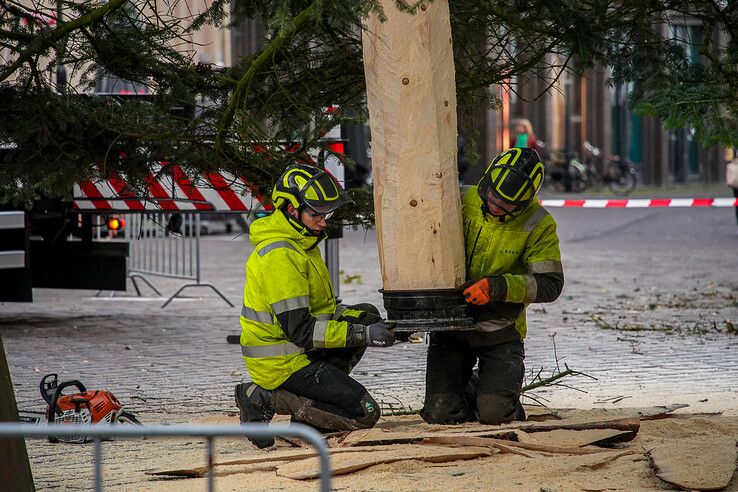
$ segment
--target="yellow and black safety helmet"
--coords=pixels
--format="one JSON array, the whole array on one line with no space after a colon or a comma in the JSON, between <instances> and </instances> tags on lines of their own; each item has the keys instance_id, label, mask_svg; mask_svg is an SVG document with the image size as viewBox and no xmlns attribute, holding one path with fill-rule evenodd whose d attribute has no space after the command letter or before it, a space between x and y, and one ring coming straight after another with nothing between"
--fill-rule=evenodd
<instances>
[{"instance_id":1,"label":"yellow and black safety helmet","mask_svg":"<svg viewBox=\"0 0 738 492\"><path fill-rule=\"evenodd\" d=\"M306 164L293 164L288 167L280 177L273 188L271 197L275 209L282 209L288 202L300 211L307 207L322 215L328 215L343 205L353 202L337 182L326 172L314 166Z\"/></svg>"},{"instance_id":2,"label":"yellow and black safety helmet","mask_svg":"<svg viewBox=\"0 0 738 492\"><path fill-rule=\"evenodd\" d=\"M504 211L501 216L518 216L528 207L541 187L544 179L544 166L537 152L530 148L518 148L514 147L498 155L490 164L478 184L478 193L483 201L483 212L488 213L486 201L502 202Z\"/></svg>"}]
</instances>

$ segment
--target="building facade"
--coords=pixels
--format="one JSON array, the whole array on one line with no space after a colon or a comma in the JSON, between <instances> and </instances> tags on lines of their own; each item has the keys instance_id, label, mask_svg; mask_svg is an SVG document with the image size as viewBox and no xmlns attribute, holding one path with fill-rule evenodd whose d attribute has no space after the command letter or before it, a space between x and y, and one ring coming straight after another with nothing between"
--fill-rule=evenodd
<instances>
[{"instance_id":1,"label":"building facade","mask_svg":"<svg viewBox=\"0 0 738 492\"><path fill-rule=\"evenodd\" d=\"M545 153L556 152L578 156L586 156L585 142L599 148L603 154L600 162L609 162L613 155L623 156L633 165L638 173L640 184L656 186L699 182L708 184L724 182L726 162L734 157L732 150L716 145L706 148L694 139L691 128L667 129L656 119L637 115L627 106L630 87L609 85L610 70L605 66L578 77L564 72L549 92L546 87L551 77L544 74L536 74L511 81L510 85L499 89L502 110L488 112L485 119L480 168L508 145L510 122L517 118L525 118L531 121L536 136L545 143ZM692 63L701 63L697 48L702 42L702 29L699 23L681 19L679 24L665 24L661 27L663 35L682 41ZM725 45L727 34L718 34L714 44Z\"/></svg>"}]
</instances>

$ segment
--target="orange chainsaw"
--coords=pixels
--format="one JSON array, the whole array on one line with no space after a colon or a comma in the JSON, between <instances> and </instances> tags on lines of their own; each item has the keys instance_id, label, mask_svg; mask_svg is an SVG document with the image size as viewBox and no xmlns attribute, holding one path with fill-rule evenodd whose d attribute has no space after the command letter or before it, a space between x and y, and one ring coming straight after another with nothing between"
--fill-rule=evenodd
<instances>
[{"instance_id":1,"label":"orange chainsaw","mask_svg":"<svg viewBox=\"0 0 738 492\"><path fill-rule=\"evenodd\" d=\"M58 376L55 372L47 375L41 380L40 387L41 396L47 403L46 417L49 423L56 423L90 425L101 422L106 423L128 423L141 424L132 413L123 411L122 406L117 398L110 392L106 390L88 391L80 381L76 380L65 381L58 385ZM49 436L49 442L83 443L92 440L85 435L71 437ZM74 387L79 391L71 394L63 394L64 389Z\"/></svg>"}]
</instances>

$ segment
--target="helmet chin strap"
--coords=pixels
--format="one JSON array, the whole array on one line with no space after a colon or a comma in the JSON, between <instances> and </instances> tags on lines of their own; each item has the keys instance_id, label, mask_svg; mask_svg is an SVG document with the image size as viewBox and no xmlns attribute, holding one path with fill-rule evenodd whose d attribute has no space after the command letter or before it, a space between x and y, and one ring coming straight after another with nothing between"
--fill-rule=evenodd
<instances>
[{"instance_id":1,"label":"helmet chin strap","mask_svg":"<svg viewBox=\"0 0 738 492\"><path fill-rule=\"evenodd\" d=\"M306 237L310 237L315 238L314 243L306 249L309 251L316 247L322 240L327 239L327 235L325 231L316 232L307 227L299 218L299 211L298 214L298 219L294 218L284 207L282 211L291 226L301 234Z\"/></svg>"},{"instance_id":2,"label":"helmet chin strap","mask_svg":"<svg viewBox=\"0 0 738 492\"><path fill-rule=\"evenodd\" d=\"M287 210L285 206L282 210L283 213L292 227L302 234L307 236L320 237L323 232L318 232L314 231L305 225L300 218L300 212L298 209L298 217L296 218L291 215Z\"/></svg>"}]
</instances>

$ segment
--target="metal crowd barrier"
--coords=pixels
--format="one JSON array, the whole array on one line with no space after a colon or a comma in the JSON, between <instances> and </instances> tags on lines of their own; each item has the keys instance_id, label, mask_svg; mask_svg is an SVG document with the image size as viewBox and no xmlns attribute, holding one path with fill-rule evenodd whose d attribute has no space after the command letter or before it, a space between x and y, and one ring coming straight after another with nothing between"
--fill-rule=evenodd
<instances>
[{"instance_id":1,"label":"metal crowd barrier","mask_svg":"<svg viewBox=\"0 0 738 492\"><path fill-rule=\"evenodd\" d=\"M201 437L207 439L207 475L208 491L214 491L213 458L213 443L215 437L250 437L259 438L283 436L302 439L317 449L320 462L320 491L330 492L331 469L328 448L322 435L309 426L301 424L277 424L273 425L259 424L225 425L149 425L138 426L99 424L90 426L59 424L47 424L37 425L1 422L0 427L0 437L29 437L72 436L86 435L93 439L94 449L94 491L102 492L102 440L112 437L128 437L135 438L156 436L167 437Z\"/></svg>"},{"instance_id":2,"label":"metal crowd barrier","mask_svg":"<svg viewBox=\"0 0 738 492\"><path fill-rule=\"evenodd\" d=\"M325 246L325 261L333 287L335 296L340 298L340 278L339 239L335 238L326 239Z\"/></svg>"},{"instance_id":3,"label":"metal crowd barrier","mask_svg":"<svg viewBox=\"0 0 738 492\"><path fill-rule=\"evenodd\" d=\"M173 213L153 212L127 214L128 223L124 229L126 239L129 243L128 273L139 296L140 291L136 283L137 278L145 282L160 296L159 292L143 275L150 275L194 281L179 288L162 306L163 309L186 288L195 287L208 287L215 291L230 307L234 305L213 284L202 282L200 244L201 223L199 214L180 212Z\"/></svg>"},{"instance_id":4,"label":"metal crowd barrier","mask_svg":"<svg viewBox=\"0 0 738 492\"><path fill-rule=\"evenodd\" d=\"M142 281L159 296L163 295L146 276L147 275L195 281L179 288L161 307L164 308L185 289L191 287L210 287L230 306L234 306L213 284L202 282L200 245L201 225L199 213L171 212L138 212L125 214L124 240L129 242L129 256L127 266L127 275L131 280L138 296L142 296L137 280ZM340 296L339 238L330 238L325 241L325 260L336 297ZM103 239L102 227L105 221L103 215L96 215L94 218L98 241Z\"/></svg>"}]
</instances>

